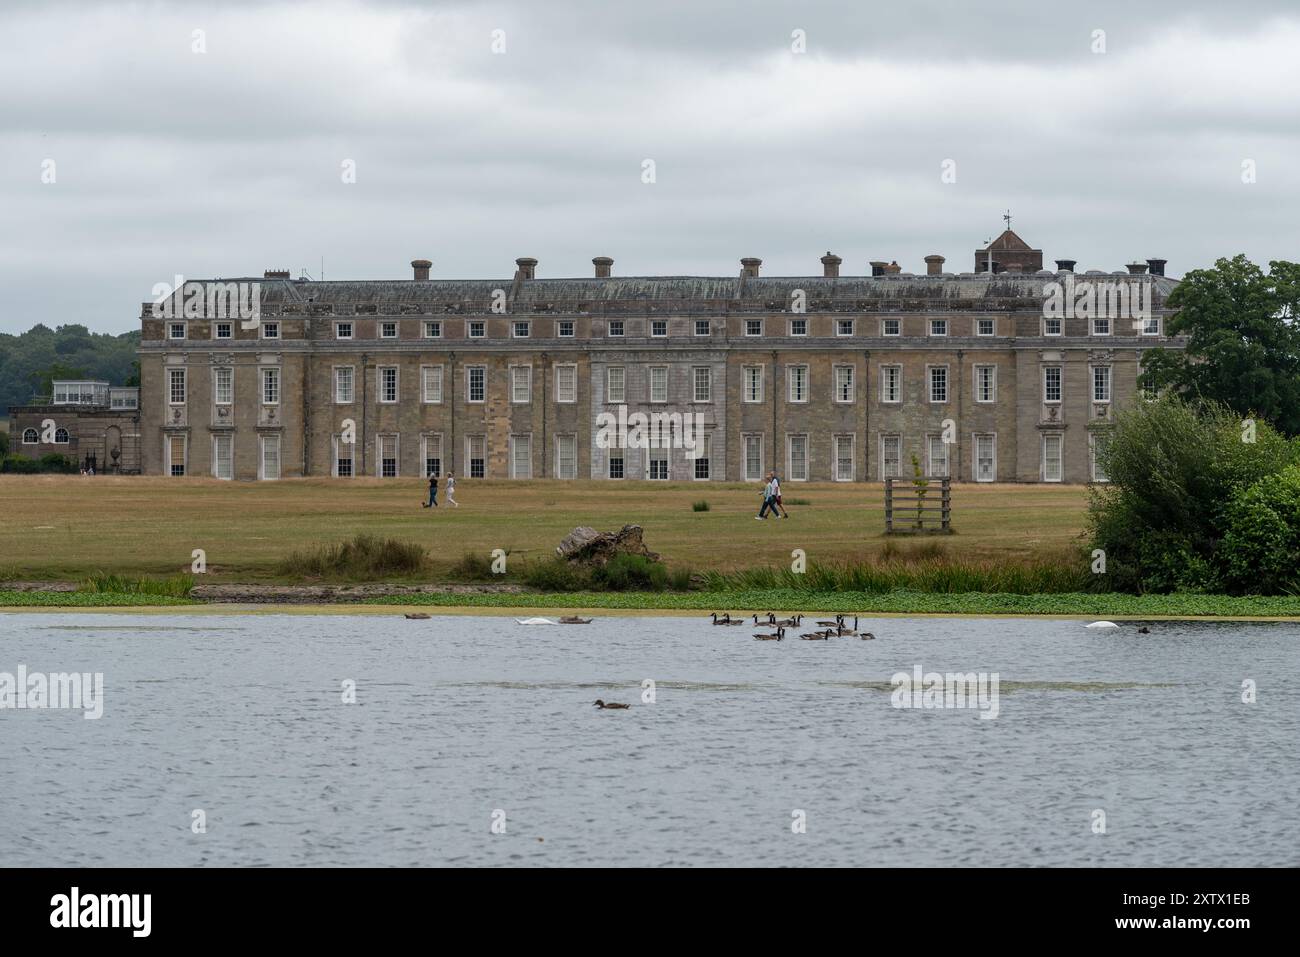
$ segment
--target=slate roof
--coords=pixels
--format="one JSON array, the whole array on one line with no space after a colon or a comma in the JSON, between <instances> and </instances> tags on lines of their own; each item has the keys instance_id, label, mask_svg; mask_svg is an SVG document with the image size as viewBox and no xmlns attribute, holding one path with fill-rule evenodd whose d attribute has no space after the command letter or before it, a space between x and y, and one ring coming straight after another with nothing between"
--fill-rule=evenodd
<instances>
[{"instance_id":1,"label":"slate roof","mask_svg":"<svg viewBox=\"0 0 1300 957\"><path fill-rule=\"evenodd\" d=\"M214 280L260 282L263 304L320 303L355 305L384 302L417 304L490 301L497 289L503 290L510 301L522 304L618 301L713 301L732 300L788 302L795 290L803 289L809 299L926 300L1042 299L1044 284L1062 276L1044 271L1037 274L957 275L917 275L825 277L699 277L685 276L533 279L519 282L517 295L513 278L477 280L424 280L324 281L247 278ZM1172 278L1095 273L1075 274L1075 281L1134 279L1155 282L1157 295L1166 296L1178 283Z\"/></svg>"}]
</instances>

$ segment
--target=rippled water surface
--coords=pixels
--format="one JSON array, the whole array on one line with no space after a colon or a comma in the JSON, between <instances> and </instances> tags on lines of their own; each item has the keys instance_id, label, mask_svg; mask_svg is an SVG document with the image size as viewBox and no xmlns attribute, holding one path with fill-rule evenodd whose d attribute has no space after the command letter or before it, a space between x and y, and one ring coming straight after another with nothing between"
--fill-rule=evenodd
<instances>
[{"instance_id":1,"label":"rippled water surface","mask_svg":"<svg viewBox=\"0 0 1300 957\"><path fill-rule=\"evenodd\" d=\"M688 618L600 618L588 626L520 626L512 618L243 615L0 614L0 670L104 672L104 716L90 721L74 711L0 710L0 842L5 865L620 865L1134 865L1300 865L1300 626L1289 623L1151 623L1152 632L1087 630L1076 620L864 619L878 640L756 642L750 628L721 628ZM890 677L919 665L926 671L998 672L1000 714L990 721L969 710L904 710L891 707ZM627 711L596 711L595 698L631 703ZM1247 678L1259 686L1255 704L1241 702ZM206 834L190 829L195 808L206 813ZM357 703L342 703L343 682L355 681ZM644 679L656 682L654 703L641 701ZM797 810L806 816L806 833L791 832ZM1104 811L1106 834L1092 833L1097 810ZM497 810L504 812L505 834L490 830Z\"/></svg>"}]
</instances>

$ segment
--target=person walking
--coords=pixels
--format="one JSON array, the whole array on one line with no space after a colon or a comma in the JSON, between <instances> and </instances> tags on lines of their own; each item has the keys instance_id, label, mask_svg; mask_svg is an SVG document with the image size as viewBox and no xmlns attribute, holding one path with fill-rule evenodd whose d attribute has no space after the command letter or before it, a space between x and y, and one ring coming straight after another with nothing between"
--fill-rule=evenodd
<instances>
[{"instance_id":1,"label":"person walking","mask_svg":"<svg viewBox=\"0 0 1300 957\"><path fill-rule=\"evenodd\" d=\"M437 496L437 486L438 480L436 475L429 475L429 499L427 503L422 503L422 507L437 507L436 494Z\"/></svg>"},{"instance_id":2,"label":"person walking","mask_svg":"<svg viewBox=\"0 0 1300 957\"><path fill-rule=\"evenodd\" d=\"M453 506L457 508L459 507L458 503L454 500L455 482L454 473L449 472L446 485L446 501Z\"/></svg>"},{"instance_id":3,"label":"person walking","mask_svg":"<svg viewBox=\"0 0 1300 957\"><path fill-rule=\"evenodd\" d=\"M765 520L766 514L770 509L774 509L773 473L769 472L762 492L763 498L759 513L755 516L756 520Z\"/></svg>"},{"instance_id":4,"label":"person walking","mask_svg":"<svg viewBox=\"0 0 1300 957\"><path fill-rule=\"evenodd\" d=\"M788 511L785 510L782 501L781 490L777 473L773 471L771 480L773 503L774 501L773 514L776 514L779 509L781 518L788 518Z\"/></svg>"}]
</instances>

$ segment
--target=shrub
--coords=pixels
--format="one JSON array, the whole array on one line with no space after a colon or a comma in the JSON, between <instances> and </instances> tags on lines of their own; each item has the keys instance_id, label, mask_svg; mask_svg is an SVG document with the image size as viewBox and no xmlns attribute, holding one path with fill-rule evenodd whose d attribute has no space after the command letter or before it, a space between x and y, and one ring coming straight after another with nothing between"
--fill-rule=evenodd
<instances>
[{"instance_id":1,"label":"shrub","mask_svg":"<svg viewBox=\"0 0 1300 957\"><path fill-rule=\"evenodd\" d=\"M76 461L71 458L59 453L48 453L40 458L39 463L43 472L56 473L76 473L80 470Z\"/></svg>"},{"instance_id":2,"label":"shrub","mask_svg":"<svg viewBox=\"0 0 1300 957\"><path fill-rule=\"evenodd\" d=\"M36 460L17 455L10 455L0 460L0 472L12 474L33 474L48 473L69 474L78 472L79 468L76 462L59 453L50 453Z\"/></svg>"},{"instance_id":3,"label":"shrub","mask_svg":"<svg viewBox=\"0 0 1300 957\"><path fill-rule=\"evenodd\" d=\"M1190 405L1170 395L1121 411L1098 462L1109 474L1110 484L1092 488L1088 522L1091 547L1105 550L1107 570L1094 587L1135 592L1215 589L1221 570L1215 552L1227 528L1227 508L1237 494L1297 461L1297 448L1264 422L1256 422L1254 442L1244 442L1241 418L1218 405Z\"/></svg>"},{"instance_id":4,"label":"shrub","mask_svg":"<svg viewBox=\"0 0 1300 957\"><path fill-rule=\"evenodd\" d=\"M580 591L591 587L591 575L584 566L572 564L558 557L544 561L529 563L525 568L522 579L527 586L546 591Z\"/></svg>"},{"instance_id":5,"label":"shrub","mask_svg":"<svg viewBox=\"0 0 1300 957\"><path fill-rule=\"evenodd\" d=\"M675 591L685 591L690 590L693 586L693 574L689 568L683 566L679 566L669 571L668 578L669 587Z\"/></svg>"},{"instance_id":6,"label":"shrub","mask_svg":"<svg viewBox=\"0 0 1300 957\"><path fill-rule=\"evenodd\" d=\"M177 597L181 598L189 596L195 583L193 577L188 575L178 575L163 579L136 578L132 579L117 575L111 575L100 572L84 580L78 590L87 593L137 594L142 595Z\"/></svg>"},{"instance_id":7,"label":"shrub","mask_svg":"<svg viewBox=\"0 0 1300 957\"><path fill-rule=\"evenodd\" d=\"M643 556L624 553L619 553L612 558L604 565L592 569L592 582L596 587L616 591L633 589L638 590L663 590L669 581L666 567Z\"/></svg>"},{"instance_id":8,"label":"shrub","mask_svg":"<svg viewBox=\"0 0 1300 957\"><path fill-rule=\"evenodd\" d=\"M619 554L606 565L592 568L557 558L527 564L522 574L522 583L539 590L551 592L649 590L666 590L686 591L692 588L692 573L689 568L679 567L670 571L662 564L637 555Z\"/></svg>"},{"instance_id":9,"label":"shrub","mask_svg":"<svg viewBox=\"0 0 1300 957\"><path fill-rule=\"evenodd\" d=\"M874 594L902 591L925 593L954 593L977 592L1029 595L1086 591L1093 583L1084 554L1075 552L1029 561L1017 559L953 560L922 547L906 553L885 547L877 558L842 564L810 564L802 575L785 568L760 567L732 573L706 572L703 586L710 591L752 591L785 590L808 593L848 592Z\"/></svg>"},{"instance_id":10,"label":"shrub","mask_svg":"<svg viewBox=\"0 0 1300 957\"><path fill-rule=\"evenodd\" d=\"M300 577L305 576L374 579L395 575L413 575L426 572L428 568L428 556L423 546L415 543L361 534L348 541L332 545L320 544L309 550L296 551L280 562L276 569L277 574L288 577Z\"/></svg>"},{"instance_id":11,"label":"shrub","mask_svg":"<svg viewBox=\"0 0 1300 957\"><path fill-rule=\"evenodd\" d=\"M1255 594L1295 593L1300 587L1300 468L1292 466L1275 475L1268 476L1234 496L1227 510L1227 528L1219 549L1219 562L1223 582L1232 592Z\"/></svg>"},{"instance_id":12,"label":"shrub","mask_svg":"<svg viewBox=\"0 0 1300 957\"><path fill-rule=\"evenodd\" d=\"M486 556L480 553L465 552L459 560L450 567L449 572L451 578L462 581L487 581L500 576L494 576L491 567L491 560Z\"/></svg>"},{"instance_id":13,"label":"shrub","mask_svg":"<svg viewBox=\"0 0 1300 957\"><path fill-rule=\"evenodd\" d=\"M706 512L710 511L710 506L706 499L692 503L692 508L693 512Z\"/></svg>"}]
</instances>

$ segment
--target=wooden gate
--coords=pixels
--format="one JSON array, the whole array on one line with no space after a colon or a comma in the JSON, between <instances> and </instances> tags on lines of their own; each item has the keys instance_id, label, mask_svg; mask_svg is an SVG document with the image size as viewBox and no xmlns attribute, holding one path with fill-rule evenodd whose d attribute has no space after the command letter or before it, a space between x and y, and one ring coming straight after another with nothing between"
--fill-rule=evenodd
<instances>
[{"instance_id":1,"label":"wooden gate","mask_svg":"<svg viewBox=\"0 0 1300 957\"><path fill-rule=\"evenodd\" d=\"M945 477L932 480L922 479L903 481L891 478L884 479L885 534L889 535L902 534L951 534L951 478Z\"/></svg>"}]
</instances>

